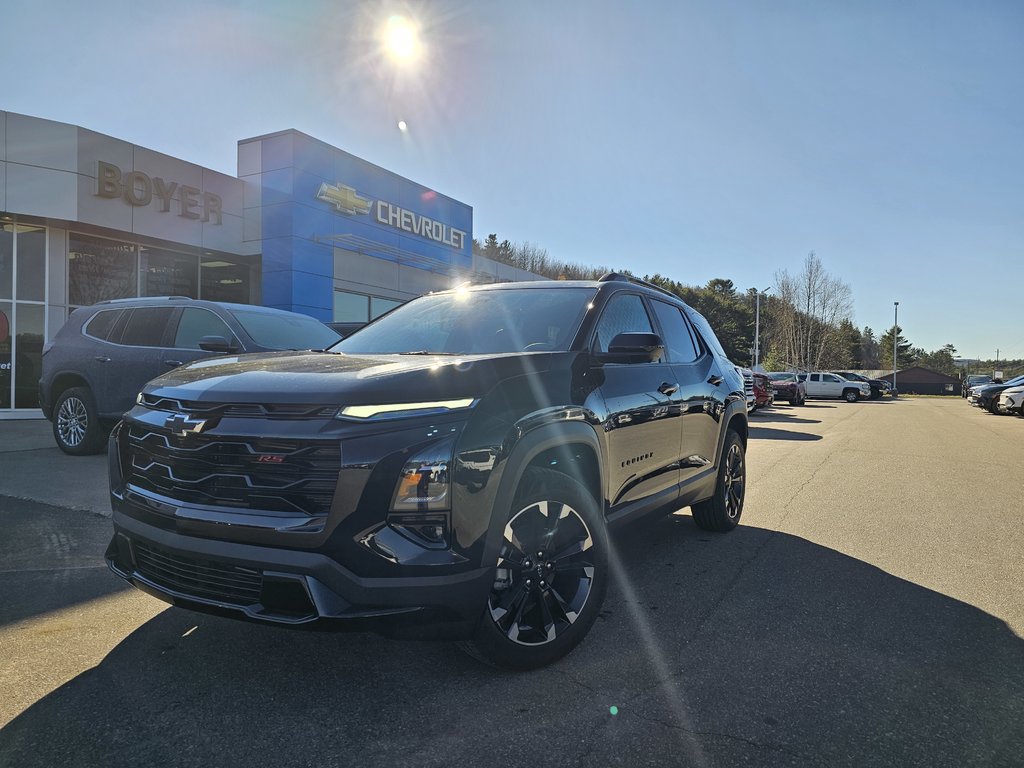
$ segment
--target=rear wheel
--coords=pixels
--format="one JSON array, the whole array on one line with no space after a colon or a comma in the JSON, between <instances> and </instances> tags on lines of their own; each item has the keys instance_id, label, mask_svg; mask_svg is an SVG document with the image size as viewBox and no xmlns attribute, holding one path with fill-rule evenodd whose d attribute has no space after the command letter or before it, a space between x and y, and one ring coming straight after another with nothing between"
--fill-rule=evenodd
<instances>
[{"instance_id":1,"label":"rear wheel","mask_svg":"<svg viewBox=\"0 0 1024 768\"><path fill-rule=\"evenodd\" d=\"M87 455L101 452L105 445L105 435L97 414L94 398L87 387L75 387L66 390L58 397L54 405L52 427L53 434L58 447L64 452L70 455Z\"/></svg>"},{"instance_id":2,"label":"rear wheel","mask_svg":"<svg viewBox=\"0 0 1024 768\"><path fill-rule=\"evenodd\" d=\"M731 429L727 433L714 494L711 499L692 505L691 509L694 520L699 527L705 530L720 532L730 531L737 526L742 513L745 495L745 451L743 443L738 433Z\"/></svg>"},{"instance_id":3,"label":"rear wheel","mask_svg":"<svg viewBox=\"0 0 1024 768\"><path fill-rule=\"evenodd\" d=\"M524 474L512 506L495 567L495 578L482 617L472 639L462 646L473 656L485 662L510 669L525 670L545 666L568 654L586 635L598 615L606 593L608 574L608 537L595 500L581 483L563 474L542 468L531 468Z\"/></svg>"}]
</instances>

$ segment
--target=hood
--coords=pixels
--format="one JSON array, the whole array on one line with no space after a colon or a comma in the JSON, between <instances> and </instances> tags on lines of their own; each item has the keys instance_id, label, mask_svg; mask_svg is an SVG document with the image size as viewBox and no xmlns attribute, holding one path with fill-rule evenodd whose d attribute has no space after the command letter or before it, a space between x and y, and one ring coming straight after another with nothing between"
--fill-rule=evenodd
<instances>
[{"instance_id":1,"label":"hood","mask_svg":"<svg viewBox=\"0 0 1024 768\"><path fill-rule=\"evenodd\" d=\"M224 356L202 360L181 367L149 382L142 392L180 400L214 403L234 403L350 405L411 402L481 397L502 379L550 369L554 365L570 365L576 353L552 353L458 356L434 355L351 355L306 351Z\"/></svg>"}]
</instances>

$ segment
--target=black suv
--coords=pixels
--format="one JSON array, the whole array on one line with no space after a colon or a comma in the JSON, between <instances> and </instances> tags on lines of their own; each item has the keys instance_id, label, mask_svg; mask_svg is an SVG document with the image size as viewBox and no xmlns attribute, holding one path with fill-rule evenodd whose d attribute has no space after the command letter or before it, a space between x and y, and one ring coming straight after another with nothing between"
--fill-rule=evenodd
<instances>
[{"instance_id":1,"label":"black suv","mask_svg":"<svg viewBox=\"0 0 1024 768\"><path fill-rule=\"evenodd\" d=\"M509 668L535 668L565 655L583 638L600 610L609 577L608 529L648 513L691 506L696 524L709 531L731 531L740 519L744 501L747 422L743 383L705 319L669 293L611 274L600 281L511 283L437 293L408 302L324 352L264 354L208 360L177 369L150 383L111 436L109 462L114 534L106 555L111 570L140 588L175 605L285 625L324 622L364 629L461 638L476 656Z\"/></svg>"},{"instance_id":2,"label":"black suv","mask_svg":"<svg viewBox=\"0 0 1024 768\"><path fill-rule=\"evenodd\" d=\"M193 300L186 297L156 297L107 301L75 310L51 343L44 346L39 391L41 407L46 418L51 419L55 441L64 452L74 455L102 452L106 444L107 428L131 408L144 384L170 369L211 355L331 346L339 340L339 335L309 316L256 306Z\"/></svg>"}]
</instances>

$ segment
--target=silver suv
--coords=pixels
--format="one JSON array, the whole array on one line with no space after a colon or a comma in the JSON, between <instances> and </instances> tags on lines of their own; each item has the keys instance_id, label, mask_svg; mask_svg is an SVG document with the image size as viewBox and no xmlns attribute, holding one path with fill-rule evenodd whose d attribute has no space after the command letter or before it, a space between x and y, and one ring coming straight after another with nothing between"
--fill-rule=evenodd
<instances>
[{"instance_id":1,"label":"silver suv","mask_svg":"<svg viewBox=\"0 0 1024 768\"><path fill-rule=\"evenodd\" d=\"M340 340L338 334L310 316L263 307L194 300L184 297L157 297L108 301L75 310L54 339L43 347L42 374L39 384L40 404L46 418L52 420L55 442L66 454L81 455L102 451L109 426L134 405L138 393L148 381L176 367L212 355L283 350L324 348Z\"/></svg>"}]
</instances>

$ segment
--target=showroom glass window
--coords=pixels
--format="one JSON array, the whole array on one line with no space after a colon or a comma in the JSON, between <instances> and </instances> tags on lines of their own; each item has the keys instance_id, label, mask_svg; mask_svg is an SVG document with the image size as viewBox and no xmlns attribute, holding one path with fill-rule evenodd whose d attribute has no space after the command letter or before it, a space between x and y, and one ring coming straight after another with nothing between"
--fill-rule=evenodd
<instances>
[{"instance_id":1,"label":"showroom glass window","mask_svg":"<svg viewBox=\"0 0 1024 768\"><path fill-rule=\"evenodd\" d=\"M20 408L29 409L38 407L38 382L41 371L42 350L46 329L46 293L47 271L46 228L20 223L8 222L0 225L0 409Z\"/></svg>"},{"instance_id":2,"label":"showroom glass window","mask_svg":"<svg viewBox=\"0 0 1024 768\"><path fill-rule=\"evenodd\" d=\"M69 237L68 274L68 301L70 308L90 305L104 300L136 297L138 293L138 270L136 245L115 240L71 233Z\"/></svg>"},{"instance_id":3,"label":"showroom glass window","mask_svg":"<svg viewBox=\"0 0 1024 768\"><path fill-rule=\"evenodd\" d=\"M245 304L252 302L253 276L253 268L249 265L228 257L216 255L201 256L200 265L200 297L205 300Z\"/></svg>"},{"instance_id":4,"label":"showroom glass window","mask_svg":"<svg viewBox=\"0 0 1024 768\"><path fill-rule=\"evenodd\" d=\"M198 256L181 252L145 246L140 246L141 269L143 276L142 292L144 296L183 296L191 298L198 298L199 277L199 263Z\"/></svg>"}]
</instances>

